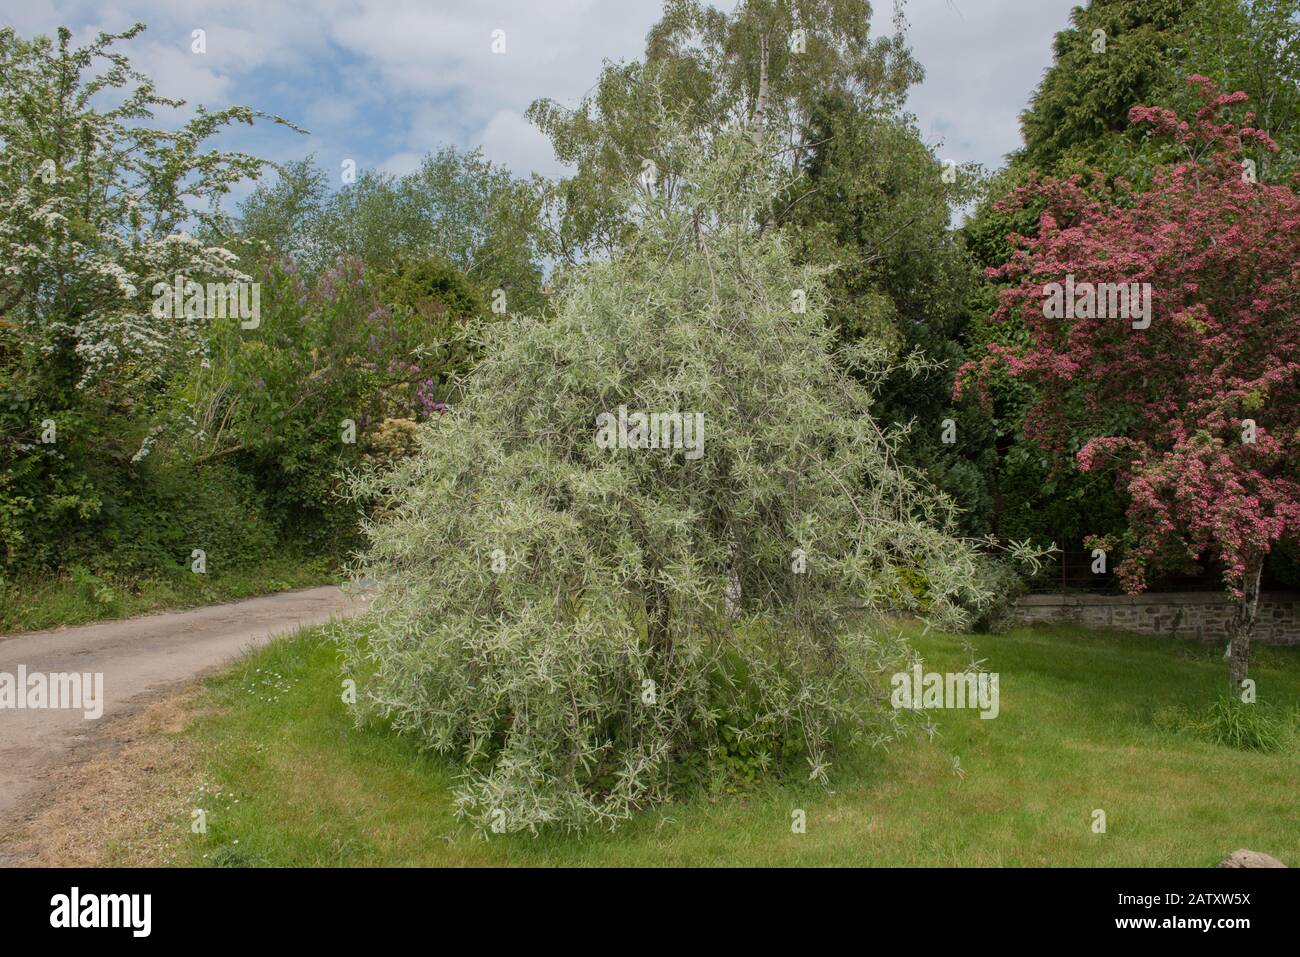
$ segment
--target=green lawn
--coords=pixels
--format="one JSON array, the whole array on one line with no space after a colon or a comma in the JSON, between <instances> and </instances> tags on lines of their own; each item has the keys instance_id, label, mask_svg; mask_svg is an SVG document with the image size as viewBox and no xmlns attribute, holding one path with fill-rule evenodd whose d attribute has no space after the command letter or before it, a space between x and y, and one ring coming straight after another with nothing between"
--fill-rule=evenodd
<instances>
[{"instance_id":1,"label":"green lawn","mask_svg":"<svg viewBox=\"0 0 1300 957\"><path fill-rule=\"evenodd\" d=\"M273 644L236 669L211 680L203 695L211 707L188 732L209 782L221 788L194 795L194 806L207 810L208 833L188 838L194 864L355 865L930 865L1210 866L1237 847L1253 848L1300 867L1300 750L1292 731L1282 752L1241 752L1155 727L1152 713L1171 704L1203 709L1226 681L1221 649L1061 627L973 638L979 656L1001 676L1001 716L982 721L975 712L935 712L940 736L843 757L834 776L834 794L797 782L710 799L699 798L650 811L613 834L476 837L453 818L449 790L455 768L378 729L355 730L340 700L334 648L314 632ZM1300 650L1262 650L1254 671L1262 704L1294 709L1300 698ZM914 640L931 670L960 670L968 660L959 637L916 634ZM793 809L806 812L806 834L791 833ZM1107 814L1106 834L1091 831L1094 808ZM188 810L176 826L188 831Z\"/></svg>"}]
</instances>

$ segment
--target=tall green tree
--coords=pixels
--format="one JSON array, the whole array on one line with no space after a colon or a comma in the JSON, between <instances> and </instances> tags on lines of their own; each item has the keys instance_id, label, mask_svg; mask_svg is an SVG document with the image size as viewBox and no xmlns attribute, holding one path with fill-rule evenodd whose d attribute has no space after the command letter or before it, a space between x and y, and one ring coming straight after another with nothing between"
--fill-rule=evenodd
<instances>
[{"instance_id":1,"label":"tall green tree","mask_svg":"<svg viewBox=\"0 0 1300 957\"><path fill-rule=\"evenodd\" d=\"M1300 0L1198 0L1189 14L1189 26L1180 58L1151 98L1146 102L1191 113L1201 106L1196 87L1186 82L1189 75L1204 75L1226 92L1243 91L1249 96L1255 126L1266 131L1278 148L1277 152L1254 148L1245 156L1255 164L1257 179L1262 182L1283 182L1300 167Z\"/></svg>"},{"instance_id":2,"label":"tall green tree","mask_svg":"<svg viewBox=\"0 0 1300 957\"><path fill-rule=\"evenodd\" d=\"M426 156L416 170L399 177L373 170L363 170L355 181L332 190L328 177L313 158L282 166L278 180L261 186L239 206L238 225L252 255L268 250L281 254L295 254L303 268L314 274L333 267L341 256L358 256L368 270L386 270L399 263L428 257L452 264L489 297L493 290L502 289L509 310L539 311L544 305L539 226L541 187L484 158L479 150L464 152L450 146Z\"/></svg>"},{"instance_id":3,"label":"tall green tree","mask_svg":"<svg viewBox=\"0 0 1300 957\"><path fill-rule=\"evenodd\" d=\"M810 145L799 178L779 203L773 217L787 232L798 260L827 267L828 318L842 341L868 340L887 346L895 355L916 357L917 361L901 365L881 383L876 414L883 421L909 429L899 453L904 464L921 470L963 507L962 528L980 535L990 529L991 501L984 477L993 451L987 419L978 409L957 407L951 400L952 376L965 357L962 339L969 316L967 301L978 280L971 258L949 227L954 208L976 196L977 169L941 164L909 116L864 109L845 96L827 96L809 119Z\"/></svg>"},{"instance_id":4,"label":"tall green tree","mask_svg":"<svg viewBox=\"0 0 1300 957\"><path fill-rule=\"evenodd\" d=\"M1024 145L1020 158L1030 167L1048 170L1070 156L1096 163L1112 148L1113 140L1129 129L1128 110L1136 104L1150 102L1154 92L1163 88L1181 56L1190 25L1192 4L1185 0L1090 0L1087 5L1074 7L1069 26L1056 34L1053 43L1053 62L1021 117Z\"/></svg>"},{"instance_id":5,"label":"tall green tree","mask_svg":"<svg viewBox=\"0 0 1300 957\"><path fill-rule=\"evenodd\" d=\"M674 105L674 112L692 136L704 141L723 123L744 124L754 137L780 146L782 162L793 169L805 160L809 146L807 123L822 98L835 92L864 107L898 108L909 88L922 74L900 33L883 37L870 36L871 4L863 0L744 0L729 14L695 0L666 0L662 18L649 31L643 60L606 65L593 90L572 110L545 98L532 103L528 115L551 140L558 159L577 168L552 194L550 252L563 262L576 262L589 253L611 254L626 237L630 216L619 200L624 184L644 175L671 190L676 187L654 119L659 98Z\"/></svg>"}]
</instances>

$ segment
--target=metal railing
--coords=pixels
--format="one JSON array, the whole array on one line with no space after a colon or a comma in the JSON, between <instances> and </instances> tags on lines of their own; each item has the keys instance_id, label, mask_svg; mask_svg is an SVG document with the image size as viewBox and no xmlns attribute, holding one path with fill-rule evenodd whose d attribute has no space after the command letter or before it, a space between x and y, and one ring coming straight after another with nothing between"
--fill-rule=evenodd
<instances>
[{"instance_id":1,"label":"metal railing","mask_svg":"<svg viewBox=\"0 0 1300 957\"><path fill-rule=\"evenodd\" d=\"M1123 590L1115 570L1123 559L1123 555L1114 550L1105 554L1104 571L1096 570L1103 566L1090 549L1071 549L1058 552L1047 559L1038 574L1025 580L1030 594L1081 592L1101 594L1122 594ZM1148 590L1155 592L1197 592L1222 590L1223 582L1220 573L1215 568L1206 568L1200 575L1164 575L1148 579Z\"/></svg>"}]
</instances>

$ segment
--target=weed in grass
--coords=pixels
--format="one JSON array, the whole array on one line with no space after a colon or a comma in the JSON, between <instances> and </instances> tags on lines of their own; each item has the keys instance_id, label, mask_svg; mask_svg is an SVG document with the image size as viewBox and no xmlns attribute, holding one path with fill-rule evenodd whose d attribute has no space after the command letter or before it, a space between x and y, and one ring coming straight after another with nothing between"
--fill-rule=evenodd
<instances>
[{"instance_id":1,"label":"weed in grass","mask_svg":"<svg viewBox=\"0 0 1300 957\"><path fill-rule=\"evenodd\" d=\"M223 846L206 856L208 866L230 868L265 867L270 863L265 857L238 846L237 840L231 845Z\"/></svg>"},{"instance_id":2,"label":"weed in grass","mask_svg":"<svg viewBox=\"0 0 1300 957\"><path fill-rule=\"evenodd\" d=\"M1278 750L1282 742L1284 730L1281 724L1269 711L1257 704L1246 704L1228 696L1222 696L1211 707L1206 725L1208 737L1215 743L1245 750L1270 751Z\"/></svg>"},{"instance_id":3,"label":"weed in grass","mask_svg":"<svg viewBox=\"0 0 1300 957\"><path fill-rule=\"evenodd\" d=\"M111 586L84 566L77 565L70 568L70 577L73 587L84 592L99 612L108 617L113 617L121 614L122 604L121 599Z\"/></svg>"},{"instance_id":4,"label":"weed in grass","mask_svg":"<svg viewBox=\"0 0 1300 957\"><path fill-rule=\"evenodd\" d=\"M1202 713L1197 713L1183 705L1164 706L1154 712L1152 722L1159 730L1173 734L1190 735L1217 745L1243 750L1266 752L1278 751L1286 745L1294 725L1295 715L1279 714L1273 709L1259 703L1246 704L1230 696L1225 695L1218 698Z\"/></svg>"}]
</instances>

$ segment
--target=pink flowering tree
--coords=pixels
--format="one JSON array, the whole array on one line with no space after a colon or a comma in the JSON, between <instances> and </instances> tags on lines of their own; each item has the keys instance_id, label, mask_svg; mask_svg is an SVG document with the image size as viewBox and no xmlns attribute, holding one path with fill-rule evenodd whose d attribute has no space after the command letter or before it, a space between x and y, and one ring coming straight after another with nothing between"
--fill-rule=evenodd
<instances>
[{"instance_id":1,"label":"pink flowering tree","mask_svg":"<svg viewBox=\"0 0 1300 957\"><path fill-rule=\"evenodd\" d=\"M959 372L956 393L975 387L984 395L996 374L1024 378L1035 385L1037 399L1024 423L1027 437L1047 450L1075 458L1082 471L1110 470L1128 502L1125 556L1116 573L1130 594L1145 589L1149 574L1217 562L1237 610L1230 645L1231 681L1238 689L1247 673L1263 560L1279 541L1300 531L1300 201L1292 187L1258 183L1250 156L1277 148L1247 112L1239 125L1226 117L1247 95L1218 93L1208 78L1192 76L1206 103L1190 121L1165 109L1134 106L1129 118L1178 143L1182 162L1157 172L1151 190L1138 194L1125 182L1034 179L1006 200L1009 208L1045 199L1036 237L1011 236L1017 252L989 275L1008 284L994 317L1009 333Z\"/></svg>"}]
</instances>

